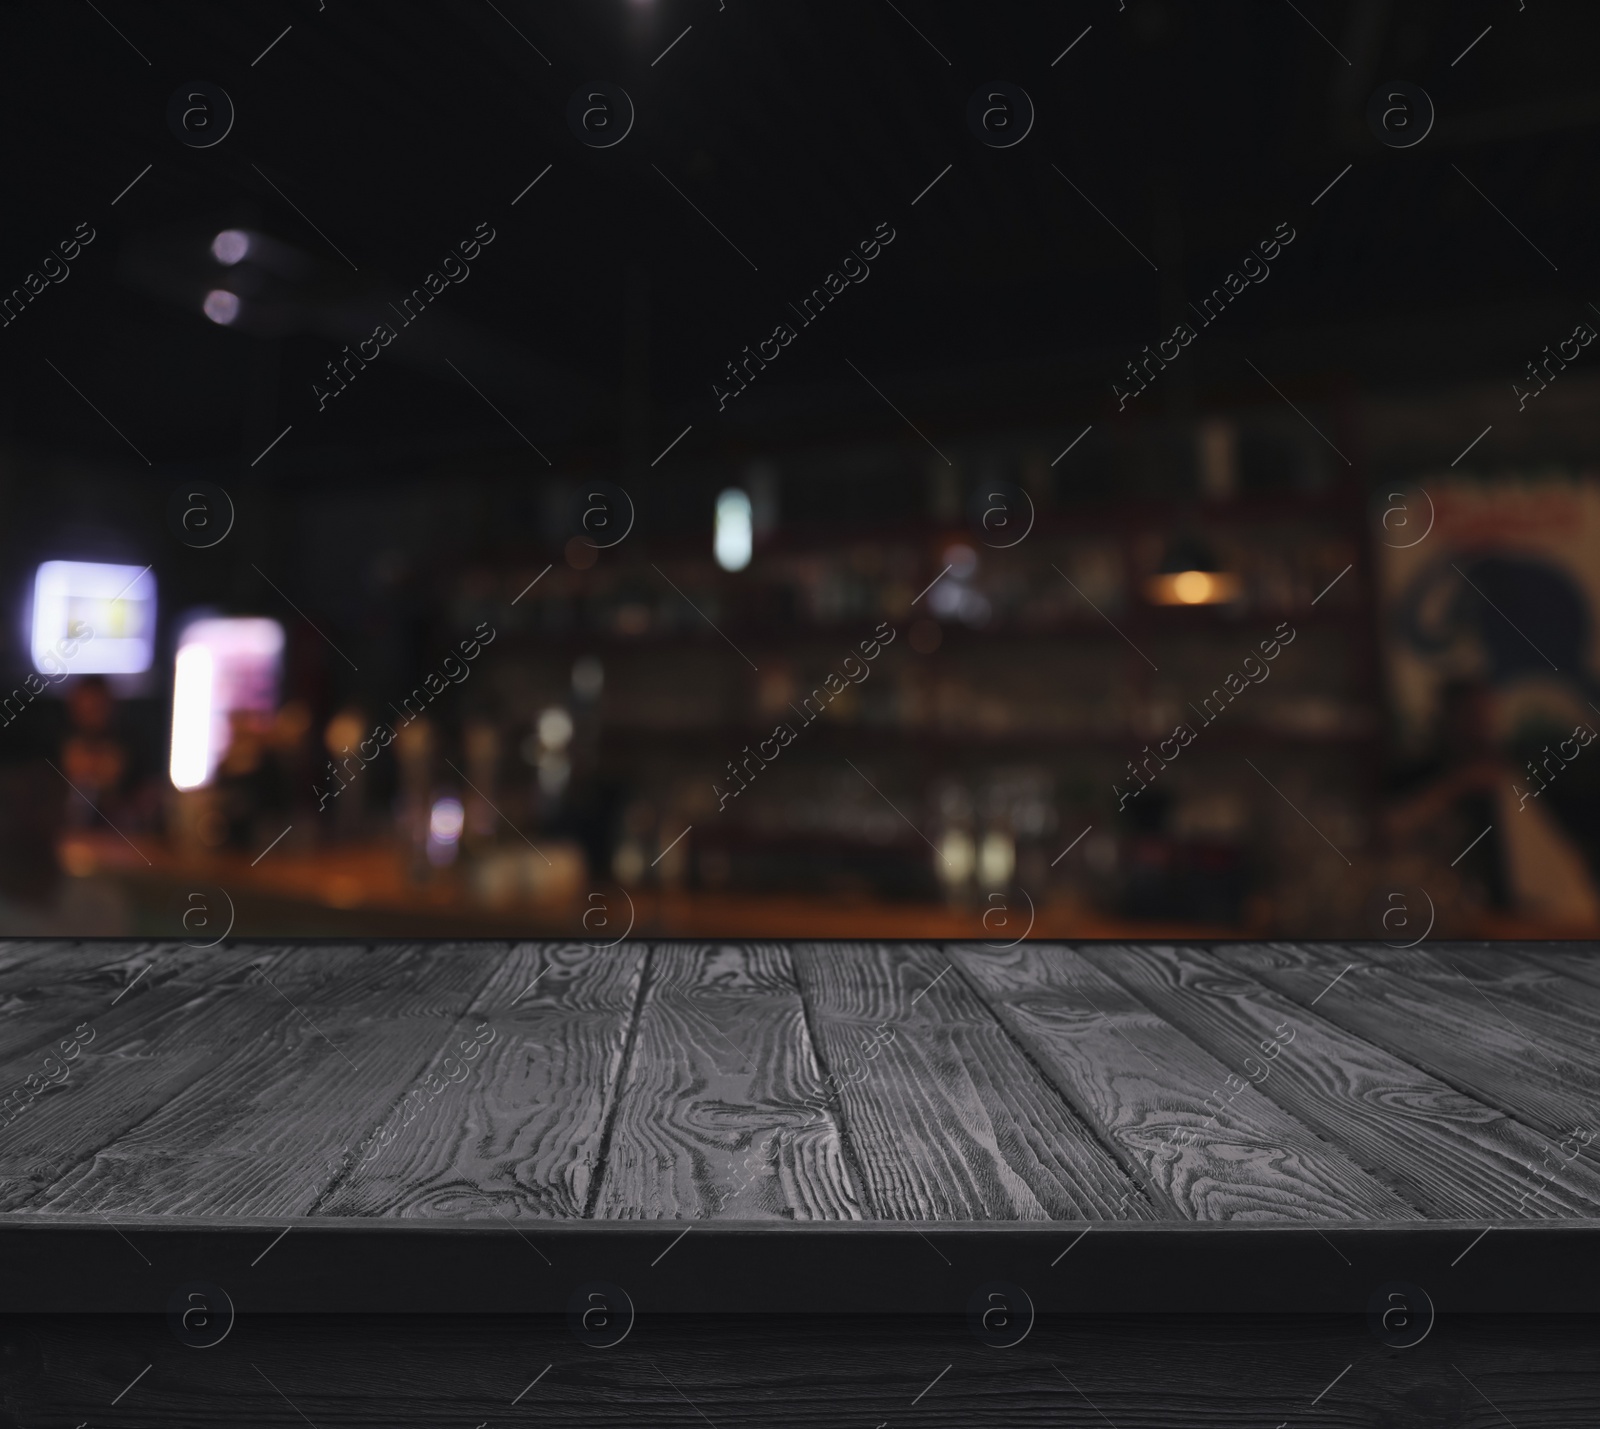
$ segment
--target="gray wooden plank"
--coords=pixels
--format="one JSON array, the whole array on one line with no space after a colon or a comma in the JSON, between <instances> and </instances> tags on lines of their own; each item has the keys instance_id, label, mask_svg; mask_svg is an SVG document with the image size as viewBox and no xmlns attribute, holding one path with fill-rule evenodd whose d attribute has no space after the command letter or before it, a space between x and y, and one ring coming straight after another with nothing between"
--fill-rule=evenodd
<instances>
[{"instance_id":1,"label":"gray wooden plank","mask_svg":"<svg viewBox=\"0 0 1600 1429\"><path fill-rule=\"evenodd\" d=\"M1600 987L1600 944L1591 943L1573 944L1503 943L1495 946L1506 952L1535 961L1567 977ZM1485 945L1475 944L1466 946L1477 947Z\"/></svg>"},{"instance_id":2,"label":"gray wooden plank","mask_svg":"<svg viewBox=\"0 0 1600 1429\"><path fill-rule=\"evenodd\" d=\"M864 1208L876 1218L923 1220L1155 1219L1158 1213L1137 1185L1022 1053L988 1008L933 946L797 943L793 953L820 1051L841 1107L846 1139L860 1172Z\"/></svg>"},{"instance_id":3,"label":"gray wooden plank","mask_svg":"<svg viewBox=\"0 0 1600 1429\"><path fill-rule=\"evenodd\" d=\"M1515 940L1456 940L1426 941L1418 947L1435 957L1464 956L1497 956L1522 964L1537 964L1565 977L1600 988L1600 942L1555 942ZM1376 954L1381 960L1392 950L1384 948ZM1367 951L1373 951L1372 945L1364 945Z\"/></svg>"},{"instance_id":4,"label":"gray wooden plank","mask_svg":"<svg viewBox=\"0 0 1600 1429\"><path fill-rule=\"evenodd\" d=\"M936 1429L1234 1429L1244 1426L1343 1429L1591 1429L1600 1417L1600 1378L1592 1321L1583 1317L1465 1315L1443 1324L1413 1349L1389 1350L1348 1316L1043 1317L1013 1352L981 1344L959 1314L917 1315L654 1317L647 1350L638 1331L614 1353L589 1350L575 1342L561 1317L398 1316L341 1318L331 1333L327 1315L257 1315L206 1356L179 1355L162 1318L54 1316L11 1330L6 1416L18 1424L116 1423L206 1429L229 1423L261 1429L413 1429L512 1423L560 1429L645 1425L667 1429L813 1429L822 1425L913 1425ZM150 1370L105 1419L104 1407Z\"/></svg>"},{"instance_id":5,"label":"gray wooden plank","mask_svg":"<svg viewBox=\"0 0 1600 1429\"><path fill-rule=\"evenodd\" d=\"M504 945L478 944L384 944L373 948L299 947L279 956L268 971L243 975L233 997L191 1005L156 1034L156 1056L199 1042L211 1055L205 1072L48 1189L30 1210L165 1215L304 1215L336 1172L336 1156L391 1106L427 1065L504 954Z\"/></svg>"},{"instance_id":6,"label":"gray wooden plank","mask_svg":"<svg viewBox=\"0 0 1600 1429\"><path fill-rule=\"evenodd\" d=\"M615 1099L647 950L636 942L598 951L591 944L518 943L478 994L460 1025L494 1037L473 1057L454 1034L445 1040L406 1097L361 1138L353 1158L317 1203L313 1213L328 1216L486 1216L574 1219L583 1216L600 1158L604 1130ZM438 1079L455 1077L447 1058L466 1068L464 1079L436 1096ZM392 1145L371 1138L380 1130L394 1135Z\"/></svg>"},{"instance_id":7,"label":"gray wooden plank","mask_svg":"<svg viewBox=\"0 0 1600 1429\"><path fill-rule=\"evenodd\" d=\"M1167 1021L1219 1059L1238 1066L1246 1055L1272 1062L1261 1093L1346 1152L1358 1164L1433 1217L1448 1219L1533 1219L1569 1216L1600 1218L1600 1174L1579 1162L1542 1168L1551 1147L1543 1135L1295 1003L1269 987L1192 948L1142 945L1085 947L1083 954Z\"/></svg>"},{"instance_id":8,"label":"gray wooden plank","mask_svg":"<svg viewBox=\"0 0 1600 1429\"><path fill-rule=\"evenodd\" d=\"M14 1036L0 1065L0 1096L32 1074L55 1075L44 1056L63 1053L62 1041L82 1041L62 1080L45 1090L0 1130L0 1210L35 1204L45 1188L170 1099L221 1057L214 1034L217 1019L205 1020L212 1009L225 1008L249 957L267 961L277 955L271 948L197 950L175 945L110 945L28 968L39 982L22 993L13 988L4 994L11 1016L5 1026Z\"/></svg>"},{"instance_id":9,"label":"gray wooden plank","mask_svg":"<svg viewBox=\"0 0 1600 1429\"><path fill-rule=\"evenodd\" d=\"M23 993L41 982L59 981L97 969L105 968L107 985L124 985L167 953L184 948L183 942L132 939L74 941L42 945L8 944L7 949L14 952L20 947L21 955L0 959L0 999Z\"/></svg>"},{"instance_id":10,"label":"gray wooden plank","mask_svg":"<svg viewBox=\"0 0 1600 1429\"><path fill-rule=\"evenodd\" d=\"M0 975L7 973L12 969L48 956L58 950L68 946L82 946L71 941L47 938L34 939L22 938L0 938Z\"/></svg>"},{"instance_id":11,"label":"gray wooden plank","mask_svg":"<svg viewBox=\"0 0 1600 1429\"><path fill-rule=\"evenodd\" d=\"M1600 1093L1600 1053L1596 1033L1600 1025L1600 989L1505 948L1444 944L1425 944L1384 959L1422 985L1460 995L1468 988L1487 1016L1526 1040L1541 1066L1560 1078Z\"/></svg>"},{"instance_id":12,"label":"gray wooden plank","mask_svg":"<svg viewBox=\"0 0 1600 1429\"><path fill-rule=\"evenodd\" d=\"M837 1123L822 1102L822 1084L788 950L780 945L717 943L654 947L631 1058L617 1107L593 1214L610 1218L857 1219L862 1212L845 1165Z\"/></svg>"},{"instance_id":13,"label":"gray wooden plank","mask_svg":"<svg viewBox=\"0 0 1600 1429\"><path fill-rule=\"evenodd\" d=\"M1419 1213L1216 1059L1138 1002L1130 993L1066 947L1032 944L1001 952L954 946L949 952L1079 1113L1113 1141L1144 1182L1186 1219L1407 1220L1420 1218Z\"/></svg>"},{"instance_id":14,"label":"gray wooden plank","mask_svg":"<svg viewBox=\"0 0 1600 1429\"><path fill-rule=\"evenodd\" d=\"M1551 1056L1495 1013L1493 1006L1463 978L1418 980L1403 963L1388 961L1390 950L1354 945L1277 943L1225 945L1214 950L1220 961L1269 984L1303 1006L1313 1006L1322 1017L1420 1067L1473 1098L1505 1111L1548 1135L1563 1136L1574 1128L1595 1130L1596 1094L1563 1072L1551 1072ZM1537 1035L1550 1021L1524 1007L1512 1016ZM1599 1139L1586 1153L1591 1161L1600 1160Z\"/></svg>"},{"instance_id":15,"label":"gray wooden plank","mask_svg":"<svg viewBox=\"0 0 1600 1429\"><path fill-rule=\"evenodd\" d=\"M67 1030L99 1010L122 1005L122 998L136 997L170 977L195 973L203 980L210 974L220 975L246 955L235 947L197 948L179 942L139 942L127 941L57 945L43 957L31 958L0 970L0 1077L5 1061L51 1047Z\"/></svg>"}]
</instances>

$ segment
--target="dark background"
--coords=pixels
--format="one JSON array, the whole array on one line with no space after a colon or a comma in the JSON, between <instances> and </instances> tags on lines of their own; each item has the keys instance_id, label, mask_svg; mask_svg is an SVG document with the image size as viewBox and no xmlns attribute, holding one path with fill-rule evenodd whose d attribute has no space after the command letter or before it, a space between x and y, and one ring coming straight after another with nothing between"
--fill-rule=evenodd
<instances>
[{"instance_id":1,"label":"dark background","mask_svg":"<svg viewBox=\"0 0 1600 1429\"><path fill-rule=\"evenodd\" d=\"M1391 684L1394 617L1379 586L1388 492L1421 481L1547 481L1587 492L1600 434L1583 358L1528 412L1509 393L1528 361L1593 311L1596 12L1575 4L1268 3L918 4L347 4L14 6L0 18L11 69L2 263L9 286L84 220L98 237L0 336L0 654L13 684L29 669L22 610L39 560L75 557L153 566L163 629L149 690L117 702L126 771L87 817L44 766L70 734L58 699L0 731L0 751L38 821L10 833L14 926L77 931L170 931L194 889L227 888L247 931L573 931L626 888L643 926L685 933L972 933L1111 934L1156 929L1386 935L1390 893L1443 909L1444 927L1483 934L1582 928L1593 888L1549 905L1516 888L1501 832L1456 866L1457 835L1395 813L1433 787L1446 825L1489 785L1448 780L1497 760L1505 783L1549 736L1503 710L1493 741L1403 729ZM288 636L282 698L302 716L230 790L178 796L165 777L175 622L198 609L280 619ZM357 813L317 813L309 789L330 719L348 709L372 723L482 620L498 632L468 682L440 702L421 796L391 759L364 776ZM1299 633L1267 688L1321 711L1209 729L1159 788L1119 813L1124 767L1284 619ZM852 705L810 731L725 814L709 792L727 763L884 620L899 633ZM496 231L470 271L320 412L312 383L482 223ZM1282 223L1294 243L1123 412L1111 384ZM881 223L895 241L723 411L711 384ZM1140 594L1178 542L1198 540L1245 580L1233 606L1161 610ZM224 88L238 113L223 143L191 150L168 127L168 98L195 79ZM215 549L186 548L168 518L172 494L198 478L229 492L238 522ZM1426 89L1438 115L1422 144L1386 148L1367 121L1368 99L1395 79ZM1027 91L1037 118L1015 148L988 148L968 127L968 99L997 78ZM626 89L637 115L623 143L590 149L568 127L568 100L596 79ZM710 560L713 505L730 485L755 494L759 533L749 569L720 573ZM1476 606L1477 654L1441 673L1443 705L1517 693ZM448 865L420 859L416 799L464 798L468 829ZM1565 777L1555 822L1582 870L1594 862L1584 765ZM618 547L583 550L582 510L597 480L636 516ZM564 778L539 782L532 730L554 705L576 720ZM910 602L962 546L978 558L969 603ZM1026 542L1000 550L982 520L990 489L1038 514ZM221 267L208 246L227 227L271 238L280 261ZM1592 692L1588 618L1579 613L1554 704ZM1552 616L1512 573L1495 606L1520 628ZM1203 431L1223 423L1236 454L1220 487L1204 475ZM1094 610L1050 571L1111 570ZM531 843L575 859L494 880ZM200 302L220 286L243 300L232 325L208 322ZM602 661L604 693L575 693L570 670L585 655ZM52 800L60 799L62 880L25 854L56 841ZM953 879L951 835L992 856ZM489 786L464 787L474 729Z\"/></svg>"}]
</instances>

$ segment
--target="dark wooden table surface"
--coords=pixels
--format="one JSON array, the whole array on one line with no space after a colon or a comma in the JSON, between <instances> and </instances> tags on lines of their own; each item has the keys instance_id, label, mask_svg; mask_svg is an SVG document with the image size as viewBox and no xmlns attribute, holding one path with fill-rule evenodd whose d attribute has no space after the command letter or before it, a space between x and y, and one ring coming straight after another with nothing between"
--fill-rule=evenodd
<instances>
[{"instance_id":1,"label":"dark wooden table surface","mask_svg":"<svg viewBox=\"0 0 1600 1429\"><path fill-rule=\"evenodd\" d=\"M49 1233L116 1234L144 1256L190 1232L238 1236L232 1255L281 1231L404 1231L445 1260L481 1243L450 1233L492 1231L498 1256L512 1233L544 1260L574 1232L608 1228L627 1261L694 1227L734 1274L754 1232L817 1233L775 1254L851 1261L892 1230L954 1265L975 1234L1007 1232L1025 1262L1068 1244L1067 1227L1102 1231L1074 1264L1103 1263L1111 1245L1180 1248L1197 1274L1227 1278L1230 1252L1194 1233L1225 1228L1294 1230L1270 1254L1350 1258L1331 1231L1442 1255L1491 1227L1519 1232L1474 1253L1482 1266L1566 1260L1600 1225L1600 1147L1591 1145L1600 1085L1600 961L1590 946L1256 944L1212 946L679 943L616 945L456 942L222 945L106 942L0 944L0 1088L17 1089L0 1107L0 1243L44 1264L72 1242Z\"/></svg>"},{"instance_id":2,"label":"dark wooden table surface","mask_svg":"<svg viewBox=\"0 0 1600 1429\"><path fill-rule=\"evenodd\" d=\"M1368 948L1284 944L1216 947L867 945L458 943L187 946L11 943L0 952L0 1089L48 1087L12 1098L0 1137L0 1205L8 1212L256 1218L369 1217L842 1221L1520 1221L1600 1217L1600 1147L1587 1147L1600 1087L1600 961L1588 949Z\"/></svg>"},{"instance_id":3,"label":"dark wooden table surface","mask_svg":"<svg viewBox=\"0 0 1600 1429\"><path fill-rule=\"evenodd\" d=\"M1590 1426L1600 1411L1600 1155L1593 1145L1600 965L1589 946L974 946L906 944L227 944L0 944L5 1125L0 1128L0 1424L355 1426L871 1424L1234 1425Z\"/></svg>"}]
</instances>

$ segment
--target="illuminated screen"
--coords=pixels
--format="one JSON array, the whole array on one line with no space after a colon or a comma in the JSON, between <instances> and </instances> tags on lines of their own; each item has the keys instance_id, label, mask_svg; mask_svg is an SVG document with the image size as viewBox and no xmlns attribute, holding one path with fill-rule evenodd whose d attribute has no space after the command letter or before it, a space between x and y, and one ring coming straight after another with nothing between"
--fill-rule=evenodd
<instances>
[{"instance_id":1,"label":"illuminated screen","mask_svg":"<svg viewBox=\"0 0 1600 1429\"><path fill-rule=\"evenodd\" d=\"M30 653L36 670L48 674L139 674L151 668L156 620L156 581L148 567L58 560L42 563L35 574Z\"/></svg>"},{"instance_id":2,"label":"illuminated screen","mask_svg":"<svg viewBox=\"0 0 1600 1429\"><path fill-rule=\"evenodd\" d=\"M200 788L209 782L227 750L230 739L229 714L235 711L273 712L277 704L279 663L284 641L282 626L267 618L206 618L190 624L181 634L175 659L170 776L176 789Z\"/></svg>"}]
</instances>

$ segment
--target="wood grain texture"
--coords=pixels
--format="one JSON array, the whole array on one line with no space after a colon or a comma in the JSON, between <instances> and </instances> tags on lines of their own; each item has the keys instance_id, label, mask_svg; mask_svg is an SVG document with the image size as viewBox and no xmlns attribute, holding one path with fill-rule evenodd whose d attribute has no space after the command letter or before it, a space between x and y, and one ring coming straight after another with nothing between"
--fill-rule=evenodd
<instances>
[{"instance_id":1,"label":"wood grain texture","mask_svg":"<svg viewBox=\"0 0 1600 1429\"><path fill-rule=\"evenodd\" d=\"M987 1007L933 946L799 943L793 953L816 1037L859 1173L866 1212L874 1218L942 1220L1144 1219L1157 1216L1145 1195L1034 1067ZM890 1030L893 1041L882 1043L878 1028Z\"/></svg>"},{"instance_id":2,"label":"wood grain texture","mask_svg":"<svg viewBox=\"0 0 1600 1429\"><path fill-rule=\"evenodd\" d=\"M948 950L1077 1111L1114 1143L1152 1193L1184 1218L1209 1220L1272 1219L1417 1219L1417 1211L1272 1102L1252 1085L1151 1012L1123 988L1066 947L1037 944L1000 952L966 946Z\"/></svg>"},{"instance_id":3,"label":"wood grain texture","mask_svg":"<svg viewBox=\"0 0 1600 1429\"><path fill-rule=\"evenodd\" d=\"M1600 984L1589 980L1591 948L1441 945L1400 953L1362 945L1234 945L1215 950L932 947L912 944L632 944L613 949L546 943L238 944L207 951L173 943L0 943L0 1091L41 1070L44 1054L81 1022L96 1030L61 1085L42 1091L0 1130L0 1212L420 1218L1014 1221L1121 1219L1405 1221L1424 1216L1502 1221L1600 1216L1600 1141L1566 1155L1573 1127L1594 1131L1600 1099ZM1297 1039L1271 1060L1260 1045L1291 1019ZM1246 1055L1272 1068L1259 1087L1246 1084Z\"/></svg>"},{"instance_id":4,"label":"wood grain texture","mask_svg":"<svg viewBox=\"0 0 1600 1429\"><path fill-rule=\"evenodd\" d=\"M644 1321L614 1350L596 1351L576 1343L560 1318L260 1316L202 1354L178 1345L159 1318L65 1316L0 1326L9 1370L2 1384L12 1424L160 1424L166 1429L211 1429L226 1423L257 1429L433 1429L446 1425L634 1426L813 1429L817 1426L1034 1426L1044 1429L1238 1429L1242 1426L1349 1429L1590 1429L1600 1415L1600 1369L1593 1352L1596 1322L1582 1317L1468 1317L1441 1320L1425 1341L1409 1350L1389 1350L1371 1338L1359 1316L1043 1318L1014 1350L993 1350L975 1339L959 1316L661 1317Z\"/></svg>"},{"instance_id":5,"label":"wood grain texture","mask_svg":"<svg viewBox=\"0 0 1600 1429\"><path fill-rule=\"evenodd\" d=\"M213 1038L185 1034L186 1021L227 1003L243 975L247 957L270 963L280 951L260 944L250 950L194 950L179 944L103 945L69 949L20 971L34 980L24 992L7 986L6 1050L0 1063L0 1090L8 1090L42 1067L46 1051L61 1052L60 1042L82 1024L91 1036L71 1062L65 1080L41 1094L0 1133L0 1208L37 1207L46 1188L129 1128L143 1121L219 1060L223 1051Z\"/></svg>"},{"instance_id":6,"label":"wood grain texture","mask_svg":"<svg viewBox=\"0 0 1600 1429\"><path fill-rule=\"evenodd\" d=\"M160 1026L152 1055L202 1056L205 1075L189 1079L175 1095L37 1198L37 1210L276 1216L306 1214L335 1172L335 1158L383 1113L427 1065L505 953L503 944L296 947L242 977L232 996L195 1003Z\"/></svg>"},{"instance_id":7,"label":"wood grain texture","mask_svg":"<svg viewBox=\"0 0 1600 1429\"><path fill-rule=\"evenodd\" d=\"M212 970L219 974L245 956L241 952L224 948L198 949L176 942L91 942L56 944L14 963L0 959L0 1061L49 1047L76 1024L125 1005L125 995L135 997L173 976L197 974L203 981Z\"/></svg>"},{"instance_id":8,"label":"wood grain texture","mask_svg":"<svg viewBox=\"0 0 1600 1429\"><path fill-rule=\"evenodd\" d=\"M823 1102L823 1082L812 1048L790 954L784 946L717 943L656 946L592 1214L610 1218L856 1219L862 1214L845 1163L837 1123Z\"/></svg>"},{"instance_id":9,"label":"wood grain texture","mask_svg":"<svg viewBox=\"0 0 1600 1429\"><path fill-rule=\"evenodd\" d=\"M1597 1097L1560 1073L1550 1071L1551 1056L1530 1040L1551 1029L1551 1020L1525 1008L1512 1012L1512 1026L1461 976L1446 978L1431 970L1423 980L1413 975L1418 965L1376 960L1379 954L1366 946L1278 943L1227 945L1214 951L1225 964L1266 983L1344 1029L1422 1068L1471 1097L1513 1115L1548 1135L1562 1136L1575 1127L1595 1129ZM1557 1047L1565 1056L1570 1030L1556 1027ZM1594 1065L1594 1043L1591 1037L1588 1063Z\"/></svg>"},{"instance_id":10,"label":"wood grain texture","mask_svg":"<svg viewBox=\"0 0 1600 1429\"><path fill-rule=\"evenodd\" d=\"M1494 945L1477 944L1465 945L1470 948L1493 947L1505 954L1538 963L1565 976L1600 988L1600 944L1582 944L1502 943Z\"/></svg>"},{"instance_id":11,"label":"wood grain texture","mask_svg":"<svg viewBox=\"0 0 1600 1429\"><path fill-rule=\"evenodd\" d=\"M44 939L0 938L0 976L33 960L49 956L54 952L69 946L83 946L66 940Z\"/></svg>"},{"instance_id":12,"label":"wood grain texture","mask_svg":"<svg viewBox=\"0 0 1600 1429\"><path fill-rule=\"evenodd\" d=\"M1600 989L1534 961L1497 948L1426 944L1399 954L1394 966L1425 986L1442 989L1459 996L1466 987L1486 1015L1526 1043L1535 1061L1556 1077L1600 1095L1600 1054L1595 1034L1600 1025Z\"/></svg>"},{"instance_id":13,"label":"wood grain texture","mask_svg":"<svg viewBox=\"0 0 1600 1429\"><path fill-rule=\"evenodd\" d=\"M518 943L479 993L460 1026L488 1024L496 1035L474 1060L466 1058L454 1033L442 1042L416 1084L423 1096L414 1118L404 1098L379 1124L394 1131L394 1143L367 1162L365 1149L316 1204L315 1214L432 1217L576 1218L584 1215L621 1073L624 1049L633 1024L647 948L635 943L597 951L591 944ZM468 1068L463 1081L434 1096L437 1078L455 1075L443 1063L452 1054Z\"/></svg>"},{"instance_id":14,"label":"wood grain texture","mask_svg":"<svg viewBox=\"0 0 1600 1429\"><path fill-rule=\"evenodd\" d=\"M1349 1154L1353 1160L1433 1218L1507 1220L1570 1216L1600 1218L1600 1174L1576 1161L1547 1179L1541 1167L1550 1146L1538 1132L1468 1096L1196 949L1144 945L1082 949L1085 956L1155 1012L1222 1061L1238 1066L1246 1055L1271 1063L1261 1093ZM1280 1030L1293 1040L1271 1050Z\"/></svg>"},{"instance_id":15,"label":"wood grain texture","mask_svg":"<svg viewBox=\"0 0 1600 1429\"><path fill-rule=\"evenodd\" d=\"M167 955L184 953L185 945L174 941L94 940L40 944L12 942L0 943L0 998L27 992L40 982L57 981L105 968L104 984L114 989L111 996L153 965L160 966Z\"/></svg>"}]
</instances>

